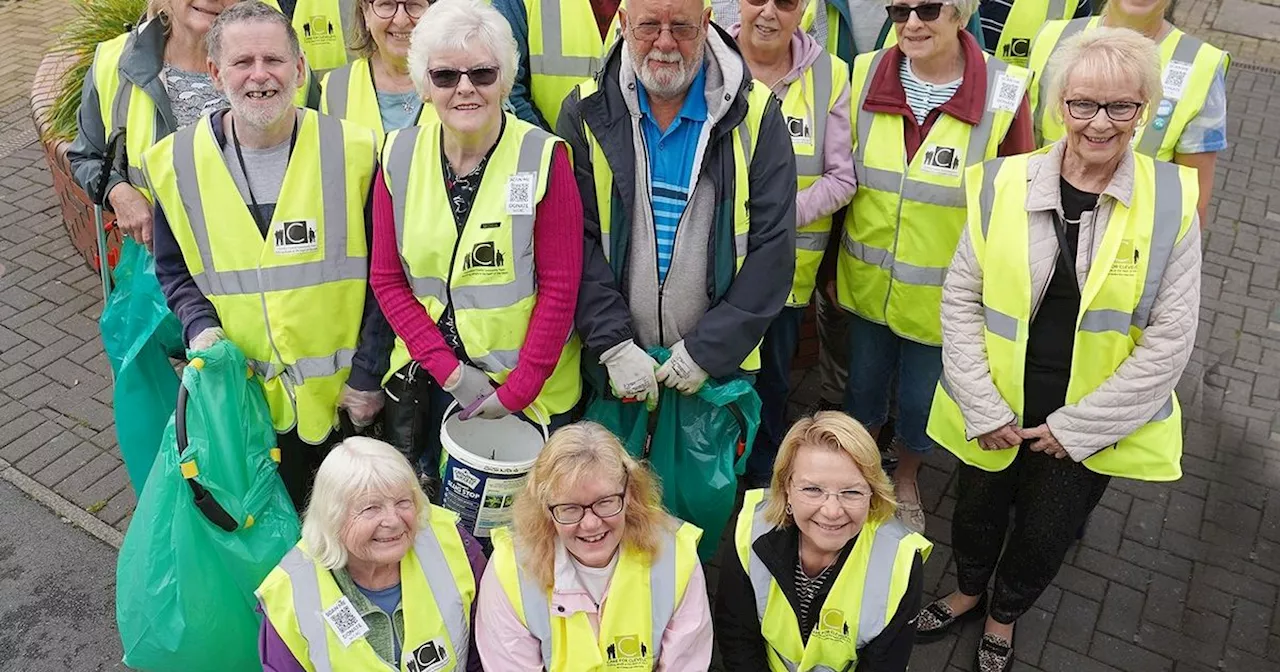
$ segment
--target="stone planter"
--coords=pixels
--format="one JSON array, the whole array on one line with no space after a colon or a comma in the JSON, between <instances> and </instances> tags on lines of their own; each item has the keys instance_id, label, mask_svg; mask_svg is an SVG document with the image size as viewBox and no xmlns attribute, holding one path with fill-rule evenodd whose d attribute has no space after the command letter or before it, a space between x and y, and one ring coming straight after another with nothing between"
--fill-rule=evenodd
<instances>
[{"instance_id":1,"label":"stone planter","mask_svg":"<svg viewBox=\"0 0 1280 672\"><path fill-rule=\"evenodd\" d=\"M47 124L44 120L48 109L56 98L63 77L74 62L74 56L66 52L54 52L45 56L35 75L30 95L32 117L43 146L45 157L52 175L53 187L58 198L64 224L69 238L88 266L96 272L99 268L94 225L93 205L88 196L72 179L67 153L71 143L63 140L46 138ZM108 262L113 267L118 258L120 245L119 232L113 228L108 237ZM114 218L106 213L108 223Z\"/></svg>"}]
</instances>

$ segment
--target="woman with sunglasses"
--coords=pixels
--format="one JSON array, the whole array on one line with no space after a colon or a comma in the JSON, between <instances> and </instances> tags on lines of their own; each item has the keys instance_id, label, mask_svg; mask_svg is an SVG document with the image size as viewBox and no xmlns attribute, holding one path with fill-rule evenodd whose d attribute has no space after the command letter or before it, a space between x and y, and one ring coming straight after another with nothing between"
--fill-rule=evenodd
<instances>
[{"instance_id":1,"label":"woman with sunglasses","mask_svg":"<svg viewBox=\"0 0 1280 672\"><path fill-rule=\"evenodd\" d=\"M897 382L897 416L893 440L898 464L893 474L899 518L913 531L924 533L925 520L917 485L918 468L934 444L925 432L933 393L941 370L941 333L939 319L942 280L964 225L964 169L988 159L1033 150L1028 106L1024 94L1031 73L987 56L963 27L977 7L977 0L930 2L891 0L886 9L898 36L897 46L858 57L852 69L852 97L856 101L853 152L859 187L846 213L837 265L837 300L851 315L848 332L849 370L844 409L877 436L888 417L892 381Z\"/></svg>"},{"instance_id":2,"label":"woman with sunglasses","mask_svg":"<svg viewBox=\"0 0 1280 672\"><path fill-rule=\"evenodd\" d=\"M438 121L393 132L386 140L374 198L374 244L370 282L397 338L389 368L403 383L390 389L388 425L409 428L391 441L433 476L438 472L440 427L447 407L455 401L464 420L474 417L495 419L517 412L556 428L580 397L579 344L572 327L582 264L583 217L581 201L565 145L556 137L503 111L515 78L516 57L510 26L485 0L439 0L431 7L432 18L416 27L408 54L409 72L422 96L434 106Z\"/></svg>"},{"instance_id":3,"label":"woman with sunglasses","mask_svg":"<svg viewBox=\"0 0 1280 672\"><path fill-rule=\"evenodd\" d=\"M346 65L326 73L322 82L321 112L349 120L375 131L380 147L386 133L420 123L425 112L427 119L434 117L434 108L424 105L409 73L407 55L414 28L430 6L430 0L357 0L352 11L349 49L358 56Z\"/></svg>"},{"instance_id":4,"label":"woman with sunglasses","mask_svg":"<svg viewBox=\"0 0 1280 672\"><path fill-rule=\"evenodd\" d=\"M1217 154L1227 148L1226 129L1227 102L1225 76L1230 63L1229 54L1178 29L1165 18L1174 0L1109 0L1100 17L1049 22L1040 31L1032 45L1030 66L1037 74L1031 92L1037 137L1042 145L1053 144L1067 133L1047 89L1052 77L1052 55L1067 37L1100 26L1130 28L1155 41L1158 46L1162 76L1162 93L1159 101L1153 101L1145 124L1139 129L1136 140L1136 151L1162 161L1169 161L1196 169L1200 188L1198 208L1203 226L1212 193Z\"/></svg>"},{"instance_id":5,"label":"woman with sunglasses","mask_svg":"<svg viewBox=\"0 0 1280 672\"><path fill-rule=\"evenodd\" d=\"M1161 92L1159 60L1154 43L1130 29L1099 28L1067 38L1053 57L1048 97L1067 132L1061 140L1034 153L985 163L969 170L968 223L945 281L943 301L944 376L935 397L928 433L960 459L952 534L958 589L923 609L918 624L920 641L939 640L957 621L987 615L974 669L981 672L1007 671L1013 660L1014 625L1054 579L1077 532L1114 477L1163 482L1179 479L1182 445L1181 414L1174 390L1193 349L1199 312L1200 244L1195 171L1158 161L1131 149L1131 142ZM1017 513L1006 543L1011 506Z\"/></svg>"},{"instance_id":6,"label":"woman with sunglasses","mask_svg":"<svg viewBox=\"0 0 1280 672\"><path fill-rule=\"evenodd\" d=\"M923 591L922 565L933 547L924 537L913 533L894 518L893 488L882 468L877 444L862 426L842 412L826 411L798 420L783 439L769 489L747 491L731 544L722 545L715 625L725 669L738 671L839 670L905 672L915 639L915 620Z\"/></svg>"},{"instance_id":7,"label":"woman with sunglasses","mask_svg":"<svg viewBox=\"0 0 1280 672\"><path fill-rule=\"evenodd\" d=\"M596 423L579 422L556 431L543 448L515 502L514 526L493 531L494 553L481 584L475 636L486 670L545 671L622 669L683 671L709 669L712 652L712 628L704 577L696 550L702 530L670 517L662 507L660 489L651 472L628 455L614 434ZM626 667L614 668L613 661L627 661Z\"/></svg>"}]
</instances>

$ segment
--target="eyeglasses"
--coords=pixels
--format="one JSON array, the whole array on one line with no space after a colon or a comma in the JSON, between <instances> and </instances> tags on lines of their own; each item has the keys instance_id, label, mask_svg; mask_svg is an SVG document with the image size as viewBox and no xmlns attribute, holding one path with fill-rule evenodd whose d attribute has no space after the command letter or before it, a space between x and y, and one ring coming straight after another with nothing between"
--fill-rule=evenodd
<instances>
[{"instance_id":1,"label":"eyeglasses","mask_svg":"<svg viewBox=\"0 0 1280 672\"><path fill-rule=\"evenodd\" d=\"M703 32L698 25L684 24L665 25L654 23L642 23L631 28L631 33L634 38L647 42L657 41L664 30L669 31L673 39L679 42L687 42L695 39Z\"/></svg>"},{"instance_id":2,"label":"eyeglasses","mask_svg":"<svg viewBox=\"0 0 1280 672\"><path fill-rule=\"evenodd\" d=\"M869 494L856 490L842 490L838 492L831 492L816 486L809 486L797 487L793 486L793 496L796 501L811 506L824 506L829 497L835 497L841 508L854 508L864 504L869 501Z\"/></svg>"},{"instance_id":3,"label":"eyeglasses","mask_svg":"<svg viewBox=\"0 0 1280 672\"><path fill-rule=\"evenodd\" d=\"M443 89L451 89L458 85L462 76L466 75L473 86L480 87L492 85L496 82L499 76L499 68L492 66L483 66L465 70L445 68L433 69L428 72L433 86Z\"/></svg>"},{"instance_id":4,"label":"eyeglasses","mask_svg":"<svg viewBox=\"0 0 1280 672\"><path fill-rule=\"evenodd\" d=\"M800 5L800 0L772 0L774 5L777 10L787 12L795 10ZM747 0L750 5L755 6L765 6L770 0Z\"/></svg>"},{"instance_id":5,"label":"eyeglasses","mask_svg":"<svg viewBox=\"0 0 1280 672\"><path fill-rule=\"evenodd\" d=\"M902 5L890 5L885 8L891 21L895 23L905 23L909 20L911 13L915 13L922 22L930 22L938 19L943 6L949 3L930 2L914 6Z\"/></svg>"},{"instance_id":6,"label":"eyeglasses","mask_svg":"<svg viewBox=\"0 0 1280 672\"><path fill-rule=\"evenodd\" d=\"M613 517L621 513L624 507L626 490L629 480L629 473L624 480L622 492L600 498L588 505L583 505L574 503L556 504L547 507L556 523L564 525L573 525L579 523L585 516L586 510L590 509L598 518L604 519Z\"/></svg>"},{"instance_id":7,"label":"eyeglasses","mask_svg":"<svg viewBox=\"0 0 1280 672\"><path fill-rule=\"evenodd\" d=\"M428 0L375 0L370 5L375 15L383 19L393 19L398 11L400 6L404 6L405 12L410 18L417 19L422 17L432 2Z\"/></svg>"},{"instance_id":8,"label":"eyeglasses","mask_svg":"<svg viewBox=\"0 0 1280 672\"><path fill-rule=\"evenodd\" d=\"M1105 110L1107 115L1111 120L1123 122L1133 120L1144 103L1128 101L1120 101L1105 103L1100 103L1096 101L1080 99L1065 101L1070 116L1077 120L1092 120L1100 110Z\"/></svg>"}]
</instances>

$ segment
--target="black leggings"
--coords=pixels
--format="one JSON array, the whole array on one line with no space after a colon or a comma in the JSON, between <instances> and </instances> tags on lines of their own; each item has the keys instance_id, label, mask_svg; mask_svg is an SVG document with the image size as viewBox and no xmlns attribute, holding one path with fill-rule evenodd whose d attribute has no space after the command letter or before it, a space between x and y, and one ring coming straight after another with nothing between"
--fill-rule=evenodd
<instances>
[{"instance_id":1,"label":"black leggings","mask_svg":"<svg viewBox=\"0 0 1280 672\"><path fill-rule=\"evenodd\" d=\"M1029 450L1024 443L1012 465L1000 472L989 472L963 464L959 466L958 497L952 523L953 550L957 566L958 588L963 594L973 596L984 593L994 573L995 581L989 613L996 622L1011 624L1033 605L1057 574L1072 541L1105 491L1111 477L1096 473L1067 457L1060 459ZM1001 552L1008 528L1010 505L1015 508L1014 525L1003 556Z\"/></svg>"},{"instance_id":2,"label":"black leggings","mask_svg":"<svg viewBox=\"0 0 1280 672\"><path fill-rule=\"evenodd\" d=\"M278 472L299 515L301 517L313 486L315 473L331 448L342 440L342 433L335 429L326 440L319 445L313 445L305 442L299 437L295 429L283 434L276 434L281 457Z\"/></svg>"}]
</instances>

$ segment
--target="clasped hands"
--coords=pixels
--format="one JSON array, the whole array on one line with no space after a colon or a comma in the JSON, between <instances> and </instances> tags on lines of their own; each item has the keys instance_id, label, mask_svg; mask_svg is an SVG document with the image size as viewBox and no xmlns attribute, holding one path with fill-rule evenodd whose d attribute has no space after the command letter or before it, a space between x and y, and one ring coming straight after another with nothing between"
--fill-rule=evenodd
<instances>
[{"instance_id":1,"label":"clasped hands","mask_svg":"<svg viewBox=\"0 0 1280 672\"><path fill-rule=\"evenodd\" d=\"M1052 433L1046 423L1030 428L1020 428L1011 423L978 437L979 446L984 450L1002 450L1017 447L1024 441L1028 441L1028 448L1035 452L1043 452L1055 458L1062 459L1068 457L1068 453Z\"/></svg>"}]
</instances>

